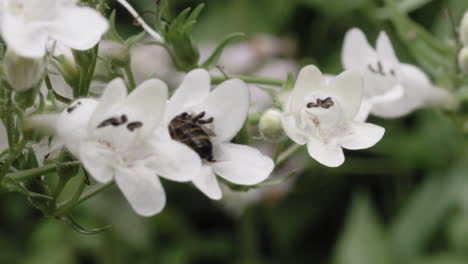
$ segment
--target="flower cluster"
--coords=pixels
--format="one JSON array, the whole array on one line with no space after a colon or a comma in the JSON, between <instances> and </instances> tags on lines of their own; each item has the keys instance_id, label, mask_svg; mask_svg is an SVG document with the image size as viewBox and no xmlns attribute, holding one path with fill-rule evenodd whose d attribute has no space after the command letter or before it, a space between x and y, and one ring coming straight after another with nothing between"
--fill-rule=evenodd
<instances>
[{"instance_id":1,"label":"flower cluster","mask_svg":"<svg viewBox=\"0 0 468 264\"><path fill-rule=\"evenodd\" d=\"M209 198L219 201L226 186L246 190L260 186L295 151L305 144L309 156L325 166L336 167L345 163L344 149L355 150L370 148L382 139L385 128L366 122L370 114L382 118L399 118L417 109L436 104L452 109L456 104L452 94L439 87L417 66L399 62L387 33L381 32L373 49L362 31L354 27L345 34L341 59L344 71L337 76L323 75L316 65L307 65L301 69L296 79L262 81L244 76L233 78L228 76L212 78L213 68L225 46L238 36L229 36L208 56L201 55L191 36L191 29L201 9L183 13L173 21L158 20L156 30L149 26L126 0L118 0L131 14L177 69L150 69L140 61L148 60L148 47L131 48L145 39L142 33L125 39L116 30L114 13L109 21L96 9L80 5L77 0L3 0L0 4L0 33L7 48L2 60L2 85L0 93L0 184L7 173L31 169L44 162L45 152L53 152L63 146L66 154L100 184L116 183L135 211L142 216L153 216L165 207L166 198L161 179L191 183ZM281 53L280 45L272 45L276 40L263 37L259 43L268 43L267 48L248 51L248 59L233 51L231 69L244 69L257 60ZM41 133L52 127L53 133L47 134L58 142L43 152L34 164L18 168L13 167L14 161L31 149L43 149L47 138ZM293 150L280 153L274 160L249 144L249 139L260 138L280 151L286 146ZM459 27L461 43L468 46L468 12ZM468 72L468 47L459 52L459 66ZM177 76L170 81L151 78L155 70L159 78ZM166 64L158 51L154 64ZM64 187L59 184L53 194L55 199ZM295 63L286 63L287 69L296 69ZM257 87L245 82L270 85L266 87ZM266 74L257 68L259 74L278 75L274 70ZM250 49L258 44L242 46L241 50ZM283 61L280 74L287 75ZM178 89L168 89L181 80ZM47 211L58 206L47 203ZM78 189L78 199L84 189Z\"/></svg>"},{"instance_id":2,"label":"flower cluster","mask_svg":"<svg viewBox=\"0 0 468 264\"><path fill-rule=\"evenodd\" d=\"M273 160L251 147L230 142L241 128L247 115L249 103L249 93L246 85L238 79L226 81L210 92L210 78L208 72L202 69L196 69L187 74L183 82L167 103L167 87L161 80L153 79L145 81L127 96L127 88L122 79L116 79L109 83L100 99L79 99L68 106L60 115L57 122L57 134L71 153L81 161L86 169L98 182L107 183L114 179L136 212L145 216L153 215L161 211L165 203L165 195L158 176L174 181L183 182L192 181L196 187L212 199L220 199L222 195L216 174L232 183L243 185L254 185L266 179L273 170Z\"/></svg>"}]
</instances>

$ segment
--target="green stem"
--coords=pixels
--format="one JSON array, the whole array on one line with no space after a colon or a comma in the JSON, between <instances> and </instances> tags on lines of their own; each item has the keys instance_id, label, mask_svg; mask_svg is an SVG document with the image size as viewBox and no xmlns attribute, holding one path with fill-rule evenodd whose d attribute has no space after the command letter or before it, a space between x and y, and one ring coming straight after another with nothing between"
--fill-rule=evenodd
<instances>
[{"instance_id":1,"label":"green stem","mask_svg":"<svg viewBox=\"0 0 468 264\"><path fill-rule=\"evenodd\" d=\"M111 182L100 186L94 190L89 193L83 195L77 203L78 204L80 204L100 193L105 190L109 188L115 184L115 182Z\"/></svg>"},{"instance_id":2,"label":"green stem","mask_svg":"<svg viewBox=\"0 0 468 264\"><path fill-rule=\"evenodd\" d=\"M291 156L299 150L302 146L303 145L294 144L289 147L283 152L278 156L276 163L276 167L278 167L283 163Z\"/></svg>"},{"instance_id":3,"label":"green stem","mask_svg":"<svg viewBox=\"0 0 468 264\"><path fill-rule=\"evenodd\" d=\"M77 205L82 194L86 186L85 181L85 174L83 170L82 169L80 173L81 175L81 179L80 184L78 188L71 199L64 205L55 210L54 215L57 216L61 216L66 214Z\"/></svg>"},{"instance_id":4,"label":"green stem","mask_svg":"<svg viewBox=\"0 0 468 264\"><path fill-rule=\"evenodd\" d=\"M285 81L283 80L275 79L260 77L251 76L237 75L232 75L228 77L218 76L213 76L211 77L213 85L214 84L218 84L226 80L236 78L240 79L248 83L253 83L260 84L277 86L281 86L283 85Z\"/></svg>"},{"instance_id":5,"label":"green stem","mask_svg":"<svg viewBox=\"0 0 468 264\"><path fill-rule=\"evenodd\" d=\"M35 168L27 170L20 171L7 174L6 177L16 181L24 180L33 178L38 177L44 174L55 171L57 164L53 163L54 164L48 164L42 167ZM78 165L81 163L78 161L73 161L75 162L70 162L67 164L72 165Z\"/></svg>"},{"instance_id":6,"label":"green stem","mask_svg":"<svg viewBox=\"0 0 468 264\"><path fill-rule=\"evenodd\" d=\"M13 149L15 142L15 136L14 119L12 113L13 112L12 105L12 91L11 87L5 87L6 91L6 100L5 125L7 133L8 144L10 150Z\"/></svg>"},{"instance_id":7,"label":"green stem","mask_svg":"<svg viewBox=\"0 0 468 264\"><path fill-rule=\"evenodd\" d=\"M135 81L131 67L130 63L127 63L125 67L124 68L125 73L128 80L128 91L130 92L135 89L136 85Z\"/></svg>"},{"instance_id":8,"label":"green stem","mask_svg":"<svg viewBox=\"0 0 468 264\"><path fill-rule=\"evenodd\" d=\"M8 158L0 169L0 182L4 179L2 178L9 175L5 173L7 172L9 167L11 166L16 159L21 153L21 152L27 143L27 141L23 139L16 147L17 148L10 148L11 151L9 156Z\"/></svg>"}]
</instances>

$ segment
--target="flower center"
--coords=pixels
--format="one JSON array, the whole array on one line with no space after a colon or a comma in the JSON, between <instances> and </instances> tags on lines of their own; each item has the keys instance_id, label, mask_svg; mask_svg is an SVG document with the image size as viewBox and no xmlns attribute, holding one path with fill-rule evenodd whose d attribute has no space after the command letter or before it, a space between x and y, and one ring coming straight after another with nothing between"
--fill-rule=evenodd
<instances>
[{"instance_id":1,"label":"flower center","mask_svg":"<svg viewBox=\"0 0 468 264\"><path fill-rule=\"evenodd\" d=\"M367 66L368 69L371 73L380 75L383 77L385 77L389 75L393 77L396 77L396 73L394 69L390 67L385 67L383 63L381 61L377 61L375 64L369 63Z\"/></svg>"}]
</instances>

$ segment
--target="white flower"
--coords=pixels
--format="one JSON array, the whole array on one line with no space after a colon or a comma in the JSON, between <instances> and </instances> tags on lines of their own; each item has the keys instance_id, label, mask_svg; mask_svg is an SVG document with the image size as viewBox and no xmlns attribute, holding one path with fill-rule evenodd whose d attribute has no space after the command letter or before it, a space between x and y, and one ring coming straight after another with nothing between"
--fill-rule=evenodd
<instances>
[{"instance_id":1,"label":"white flower","mask_svg":"<svg viewBox=\"0 0 468 264\"><path fill-rule=\"evenodd\" d=\"M342 61L343 65L346 70L352 70L361 73L364 78L364 96L360 111L356 118L359 121L365 121L370 113L383 118L396 118L406 115L415 110L433 102L451 104L450 99L450 95L445 90L435 87L425 73L417 67L413 65L401 63L396 56L391 43L386 33L382 31L378 37L375 50L370 46L363 32L357 28L353 28L347 32L344 41L342 55Z\"/></svg>"},{"instance_id":2,"label":"white flower","mask_svg":"<svg viewBox=\"0 0 468 264\"><path fill-rule=\"evenodd\" d=\"M157 175L175 181L190 181L199 173L201 165L199 157L185 145L170 139L163 139L153 136L153 132L163 116L167 95L167 87L162 81L154 79L147 80L140 85L127 97L127 90L122 79L116 79L109 84L99 101L91 99L79 99L62 112L57 124L57 133L71 153L80 159L86 169L98 182L109 183L113 178L135 211L140 215L149 216L156 214L161 211L165 204L165 193Z\"/></svg>"},{"instance_id":3,"label":"white flower","mask_svg":"<svg viewBox=\"0 0 468 264\"><path fill-rule=\"evenodd\" d=\"M361 77L356 73L350 71L344 72L327 84L319 69L312 64L303 68L299 74L294 88L285 106L283 117L283 127L287 135L298 144L306 144L310 156L326 166L333 167L340 166L344 161L343 148L354 150L368 148L377 143L382 137L384 133L384 128L372 124L353 121L359 110L362 96L363 85Z\"/></svg>"},{"instance_id":4,"label":"white flower","mask_svg":"<svg viewBox=\"0 0 468 264\"><path fill-rule=\"evenodd\" d=\"M25 57L41 57L45 55L47 41L50 39L56 40L72 48L79 50L84 50L92 48L99 41L101 37L108 29L108 23L106 19L94 9L87 7L78 7L75 0L3 0L0 4L1 33L9 48L13 49L18 54Z\"/></svg>"},{"instance_id":5,"label":"white flower","mask_svg":"<svg viewBox=\"0 0 468 264\"><path fill-rule=\"evenodd\" d=\"M468 47L468 10L465 12L460 24L460 38L463 44L463 45Z\"/></svg>"},{"instance_id":6,"label":"white flower","mask_svg":"<svg viewBox=\"0 0 468 264\"><path fill-rule=\"evenodd\" d=\"M161 130L167 133L167 127L171 126L172 135L188 145L197 146L193 149L199 153L203 163L201 171L193 181L194 185L212 199L219 199L223 196L215 173L229 182L244 185L254 185L266 179L272 171L274 167L273 161L256 149L249 146L229 143L242 127L247 116L249 105L249 92L247 86L241 80L235 79L226 81L210 92L210 77L207 71L199 68L188 73L179 87L169 101L166 109L164 126ZM193 129L190 135L184 134L189 127L181 127L192 123L204 130L209 137L200 137L200 129ZM174 123L175 117L182 125ZM199 116L198 122L194 121Z\"/></svg>"}]
</instances>

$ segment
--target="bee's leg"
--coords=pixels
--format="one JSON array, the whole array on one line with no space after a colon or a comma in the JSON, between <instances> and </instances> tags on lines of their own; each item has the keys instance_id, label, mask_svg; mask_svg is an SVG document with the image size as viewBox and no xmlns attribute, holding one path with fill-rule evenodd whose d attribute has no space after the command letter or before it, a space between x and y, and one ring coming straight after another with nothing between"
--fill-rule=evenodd
<instances>
[{"instance_id":1,"label":"bee's leg","mask_svg":"<svg viewBox=\"0 0 468 264\"><path fill-rule=\"evenodd\" d=\"M201 119L197 120L197 123L200 124L208 124L213 122L214 121L213 117L211 117L205 120Z\"/></svg>"},{"instance_id":2,"label":"bee's leg","mask_svg":"<svg viewBox=\"0 0 468 264\"><path fill-rule=\"evenodd\" d=\"M210 155L206 160L210 162L215 162L217 161L212 158L214 157Z\"/></svg>"},{"instance_id":3,"label":"bee's leg","mask_svg":"<svg viewBox=\"0 0 468 264\"><path fill-rule=\"evenodd\" d=\"M205 116L205 111L202 112L193 117L192 120L194 122L196 122Z\"/></svg>"}]
</instances>

